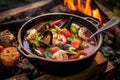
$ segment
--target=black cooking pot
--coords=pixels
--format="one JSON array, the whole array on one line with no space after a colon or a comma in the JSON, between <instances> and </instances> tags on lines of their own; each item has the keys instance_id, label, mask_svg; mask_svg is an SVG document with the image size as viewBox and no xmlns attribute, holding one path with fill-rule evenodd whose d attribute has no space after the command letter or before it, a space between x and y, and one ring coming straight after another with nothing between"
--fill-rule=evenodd
<instances>
[{"instance_id":1,"label":"black cooking pot","mask_svg":"<svg viewBox=\"0 0 120 80\"><path fill-rule=\"evenodd\" d=\"M74 59L61 61L53 60L49 60L45 58L41 57L40 57L29 51L23 46L23 42L24 38L25 35L27 30L31 28L33 26L39 23L44 21L55 20L62 19L66 20L72 16L73 18L72 20L77 23L79 23L84 26L88 28L92 33L96 32L98 29L99 24L100 26L99 22L90 17L83 17L71 14L65 13L47 13L49 14L44 14L33 18L28 21L24 24L23 25L20 29L18 33L18 38L19 46L18 48L21 53L26 57L27 57L32 64L38 69L44 70L44 71L56 73L60 73L64 74L73 72L74 70L74 72L82 70L87 67L89 67L90 62L91 63L95 56L102 43L102 35L100 34L95 36L97 42L97 46L96 49L93 50L90 55L87 56L81 59Z\"/></svg>"}]
</instances>

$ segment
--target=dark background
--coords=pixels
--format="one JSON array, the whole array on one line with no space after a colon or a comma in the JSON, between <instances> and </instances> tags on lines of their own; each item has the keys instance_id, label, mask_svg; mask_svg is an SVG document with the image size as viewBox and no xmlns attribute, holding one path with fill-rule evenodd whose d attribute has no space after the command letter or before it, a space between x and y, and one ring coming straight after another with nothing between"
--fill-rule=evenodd
<instances>
[{"instance_id":1,"label":"dark background","mask_svg":"<svg viewBox=\"0 0 120 80\"><path fill-rule=\"evenodd\" d=\"M0 12L4 11L5 10L13 8L24 5L29 4L33 2L39 1L41 0L0 0ZM106 7L113 12L118 16L120 17L120 0L95 0L97 1L102 4L102 5Z\"/></svg>"}]
</instances>

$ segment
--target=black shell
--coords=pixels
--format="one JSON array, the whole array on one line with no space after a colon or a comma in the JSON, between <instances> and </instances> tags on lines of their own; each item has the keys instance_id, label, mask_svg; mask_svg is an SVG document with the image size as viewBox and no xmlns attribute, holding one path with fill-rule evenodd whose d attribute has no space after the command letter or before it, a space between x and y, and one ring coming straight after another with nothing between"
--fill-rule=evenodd
<instances>
[{"instance_id":1,"label":"black shell","mask_svg":"<svg viewBox=\"0 0 120 80\"><path fill-rule=\"evenodd\" d=\"M47 45L47 47L51 45L52 45L52 41L53 35L51 31L48 30L44 32L43 35L42 41L40 41L40 46L42 47L46 47Z\"/></svg>"},{"instance_id":2,"label":"black shell","mask_svg":"<svg viewBox=\"0 0 120 80\"><path fill-rule=\"evenodd\" d=\"M71 17L67 20L66 20L64 24L60 27L61 29L66 28L69 30L70 30L70 28L72 21L73 17Z\"/></svg>"},{"instance_id":3,"label":"black shell","mask_svg":"<svg viewBox=\"0 0 120 80\"><path fill-rule=\"evenodd\" d=\"M41 26L41 27L38 31L41 36L45 31L50 29L50 27L51 27L49 22L46 22L45 24Z\"/></svg>"}]
</instances>

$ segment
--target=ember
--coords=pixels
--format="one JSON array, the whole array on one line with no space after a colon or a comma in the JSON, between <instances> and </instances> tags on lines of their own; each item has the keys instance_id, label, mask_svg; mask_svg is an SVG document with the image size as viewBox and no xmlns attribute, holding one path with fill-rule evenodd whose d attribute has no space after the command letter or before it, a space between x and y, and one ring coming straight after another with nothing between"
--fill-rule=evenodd
<instances>
[{"instance_id":1,"label":"ember","mask_svg":"<svg viewBox=\"0 0 120 80\"><path fill-rule=\"evenodd\" d=\"M89 0L86 0L86 2L83 2L83 0L77 0L75 3L75 0L64 0L64 5L68 7L68 8L72 10L76 10L82 12L83 12L83 13L98 19L100 21L102 21L100 12L99 11L97 8L93 9L91 5L92 5L91 2L93 1Z\"/></svg>"}]
</instances>

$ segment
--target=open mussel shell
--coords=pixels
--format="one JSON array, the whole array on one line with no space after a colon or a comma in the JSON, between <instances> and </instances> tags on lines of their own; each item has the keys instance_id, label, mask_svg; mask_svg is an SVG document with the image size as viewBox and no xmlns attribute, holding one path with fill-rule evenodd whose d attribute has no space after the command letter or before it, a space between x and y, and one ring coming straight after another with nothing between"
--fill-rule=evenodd
<instances>
[{"instance_id":1,"label":"open mussel shell","mask_svg":"<svg viewBox=\"0 0 120 80\"><path fill-rule=\"evenodd\" d=\"M64 24L60 27L61 29L66 28L69 30L70 30L70 28L72 21L73 17L71 17L67 20L66 20Z\"/></svg>"},{"instance_id":2,"label":"open mussel shell","mask_svg":"<svg viewBox=\"0 0 120 80\"><path fill-rule=\"evenodd\" d=\"M40 47L50 47L51 44L52 46L52 41L53 35L51 31L48 30L44 32L42 36L43 36L42 41L40 41Z\"/></svg>"},{"instance_id":3,"label":"open mussel shell","mask_svg":"<svg viewBox=\"0 0 120 80\"><path fill-rule=\"evenodd\" d=\"M51 26L49 22L46 22L46 23L42 25L40 29L38 31L40 35L44 33L45 31L50 29Z\"/></svg>"},{"instance_id":4,"label":"open mussel shell","mask_svg":"<svg viewBox=\"0 0 120 80\"><path fill-rule=\"evenodd\" d=\"M41 48L42 47L50 47L50 44L48 44L42 41L39 42Z\"/></svg>"}]
</instances>

